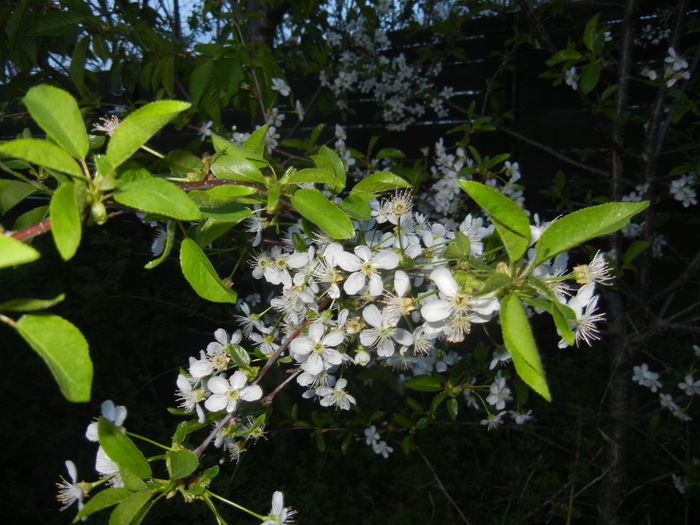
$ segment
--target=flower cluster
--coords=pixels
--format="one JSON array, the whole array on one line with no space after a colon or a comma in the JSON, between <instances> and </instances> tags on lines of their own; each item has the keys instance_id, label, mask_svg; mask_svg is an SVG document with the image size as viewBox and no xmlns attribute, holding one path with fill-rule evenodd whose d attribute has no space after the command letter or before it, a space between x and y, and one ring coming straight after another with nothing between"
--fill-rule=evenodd
<instances>
[{"instance_id":1,"label":"flower cluster","mask_svg":"<svg viewBox=\"0 0 700 525\"><path fill-rule=\"evenodd\" d=\"M376 7L377 19L371 19L355 12L338 22L338 31L329 32L328 39L333 59L327 69L320 73L321 84L332 92L340 110L347 109L349 99L352 95L369 96L381 107L381 116L389 130L401 131L424 115L428 106L440 118L447 116L445 104L454 94L453 88L446 87L438 91L433 81L442 70L441 62L435 62L426 66L412 65L404 53L390 54L391 43L387 35L389 28L385 14L391 7L389 2Z\"/></svg>"},{"instance_id":2,"label":"flower cluster","mask_svg":"<svg viewBox=\"0 0 700 525\"><path fill-rule=\"evenodd\" d=\"M695 184L696 177L694 172L682 174L679 178L672 181L670 185L670 192L674 199L682 203L683 207L686 208L697 203Z\"/></svg>"}]
</instances>

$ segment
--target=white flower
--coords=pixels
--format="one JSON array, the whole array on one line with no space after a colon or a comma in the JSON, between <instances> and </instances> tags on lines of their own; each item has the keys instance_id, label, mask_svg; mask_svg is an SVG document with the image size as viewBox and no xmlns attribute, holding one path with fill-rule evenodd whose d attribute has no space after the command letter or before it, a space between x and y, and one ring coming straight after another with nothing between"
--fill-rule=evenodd
<instances>
[{"instance_id":1,"label":"white flower","mask_svg":"<svg viewBox=\"0 0 700 525\"><path fill-rule=\"evenodd\" d=\"M310 374L315 375L319 374L323 370L342 363L343 356L335 347L342 343L344 338L344 334L342 330L336 330L324 335L325 328L321 321L310 324L307 336L294 338L290 345L290 353L294 359L301 363L301 368Z\"/></svg>"},{"instance_id":2,"label":"white flower","mask_svg":"<svg viewBox=\"0 0 700 525\"><path fill-rule=\"evenodd\" d=\"M490 393L486 400L490 405L494 406L499 411L504 409L506 402L512 399L511 390L507 387L505 378L501 376L500 371L499 371L494 381L490 386Z\"/></svg>"},{"instance_id":3,"label":"white flower","mask_svg":"<svg viewBox=\"0 0 700 525\"><path fill-rule=\"evenodd\" d=\"M672 474L672 479L674 486L679 493L684 494L688 486L686 478L679 476L675 474Z\"/></svg>"},{"instance_id":4,"label":"white flower","mask_svg":"<svg viewBox=\"0 0 700 525\"><path fill-rule=\"evenodd\" d=\"M529 410L525 413L518 411L511 411L511 416L517 425L521 425L531 420L532 418L532 410Z\"/></svg>"},{"instance_id":5,"label":"white flower","mask_svg":"<svg viewBox=\"0 0 700 525\"><path fill-rule=\"evenodd\" d=\"M290 507L284 507L284 498L283 493L279 491L275 491L272 497L272 501L270 513L265 517L261 523L261 525L281 525L293 523L293 516L297 513Z\"/></svg>"},{"instance_id":6,"label":"white flower","mask_svg":"<svg viewBox=\"0 0 700 525\"><path fill-rule=\"evenodd\" d=\"M573 268L573 271L576 282L580 284L589 284L594 282L604 285L611 285L613 278L611 274L611 269L603 255L598 251L591 262L587 265L578 265Z\"/></svg>"},{"instance_id":7,"label":"white flower","mask_svg":"<svg viewBox=\"0 0 700 525\"><path fill-rule=\"evenodd\" d=\"M187 412L196 411L199 423L203 423L205 419L204 411L198 403L204 400L204 391L200 388L194 389L191 381L184 374L179 374L176 383L178 387L176 394L177 399L179 402L179 406Z\"/></svg>"},{"instance_id":8,"label":"white flower","mask_svg":"<svg viewBox=\"0 0 700 525\"><path fill-rule=\"evenodd\" d=\"M371 445L375 454L382 455L386 459L393 452L393 448L388 445L386 441L381 440Z\"/></svg>"},{"instance_id":9,"label":"white flower","mask_svg":"<svg viewBox=\"0 0 700 525\"><path fill-rule=\"evenodd\" d=\"M304 120L305 116L305 112L304 108L302 104L299 100L296 100L295 105L295 110L298 116L299 121L301 122Z\"/></svg>"},{"instance_id":10,"label":"white flower","mask_svg":"<svg viewBox=\"0 0 700 525\"><path fill-rule=\"evenodd\" d=\"M434 281L440 292L440 298L424 304L421 308L421 314L428 323L444 323L444 328L448 341L455 342L462 341L465 334L469 333L472 323L487 323L499 309L500 305L497 297L474 297L469 294L461 293L458 284L448 268L443 267L432 271L429 278Z\"/></svg>"},{"instance_id":11,"label":"white flower","mask_svg":"<svg viewBox=\"0 0 700 525\"><path fill-rule=\"evenodd\" d=\"M605 315L601 313L596 313L598 300L598 296L594 295L595 283L591 283L583 286L578 290L576 295L568 301L567 306L573 310L576 317L576 321L568 321L574 331L575 344L578 346L579 342L583 341L590 346L594 340L599 340L598 330L596 323L605 319ZM562 338L559 343L559 348L565 348L570 345Z\"/></svg>"},{"instance_id":12,"label":"white flower","mask_svg":"<svg viewBox=\"0 0 700 525\"><path fill-rule=\"evenodd\" d=\"M283 96L289 96L290 92L291 92L290 88L285 80L277 77L272 79L271 89L278 92Z\"/></svg>"},{"instance_id":13,"label":"white flower","mask_svg":"<svg viewBox=\"0 0 700 525\"><path fill-rule=\"evenodd\" d=\"M114 133L120 124L120 119L115 115L111 115L113 116L101 118L98 124L93 125L92 131L102 132L110 136Z\"/></svg>"},{"instance_id":14,"label":"white flower","mask_svg":"<svg viewBox=\"0 0 700 525\"><path fill-rule=\"evenodd\" d=\"M95 470L103 477L108 478L111 486L116 488L123 487L124 484L119 472L119 468L116 462L113 461L100 445L97 452L95 462Z\"/></svg>"},{"instance_id":15,"label":"white flower","mask_svg":"<svg viewBox=\"0 0 700 525\"><path fill-rule=\"evenodd\" d=\"M225 409L229 413L235 411L239 400L250 401L254 401L262 398L262 389L257 385L247 385L247 378L244 373L240 371L235 371L228 380L220 376L213 377L208 381L207 386L212 393L205 402L205 407L212 412L217 412Z\"/></svg>"},{"instance_id":16,"label":"white flower","mask_svg":"<svg viewBox=\"0 0 700 525\"><path fill-rule=\"evenodd\" d=\"M578 84L579 76L576 67L570 67L565 73L565 83L574 90L578 90Z\"/></svg>"},{"instance_id":17,"label":"white flower","mask_svg":"<svg viewBox=\"0 0 700 525\"><path fill-rule=\"evenodd\" d=\"M374 444L380 440L380 436L377 430L375 425L371 425L371 426L364 429L364 433L366 442L366 444L370 446Z\"/></svg>"},{"instance_id":18,"label":"white flower","mask_svg":"<svg viewBox=\"0 0 700 525\"><path fill-rule=\"evenodd\" d=\"M409 346L413 340L411 333L404 329L395 327L398 319L385 309L382 313L374 304L371 304L364 309L362 314L364 319L372 328L364 330L360 333L360 342L364 345L370 347L376 346L378 355L384 357L388 357L394 354L395 348L394 341L404 346Z\"/></svg>"},{"instance_id":19,"label":"white flower","mask_svg":"<svg viewBox=\"0 0 700 525\"><path fill-rule=\"evenodd\" d=\"M633 372L632 380L640 385L648 388L653 392L655 392L662 387L662 383L658 380L659 374L651 371L646 363L642 363L641 365L633 367Z\"/></svg>"},{"instance_id":20,"label":"white flower","mask_svg":"<svg viewBox=\"0 0 700 525\"><path fill-rule=\"evenodd\" d=\"M354 359L354 363L359 366L365 366L369 363L371 358L370 354L366 351L364 350L360 350L355 354Z\"/></svg>"},{"instance_id":21,"label":"white flower","mask_svg":"<svg viewBox=\"0 0 700 525\"><path fill-rule=\"evenodd\" d=\"M106 400L101 405L101 416L110 421L116 426L118 427L122 426L127 416L127 409L123 406L117 406L110 400ZM85 435L87 439L93 442L98 442L98 423L94 421L88 425Z\"/></svg>"},{"instance_id":22,"label":"white flower","mask_svg":"<svg viewBox=\"0 0 700 525\"><path fill-rule=\"evenodd\" d=\"M340 378L333 387L323 386L316 388L316 394L321 398L320 402L321 406L332 406L334 405L341 409L346 410L350 409L351 404L356 404L355 398L344 390L347 385L347 380L343 378Z\"/></svg>"},{"instance_id":23,"label":"white flower","mask_svg":"<svg viewBox=\"0 0 700 525\"><path fill-rule=\"evenodd\" d=\"M700 380L694 380L693 375L686 375L683 382L679 383L678 386L687 396L700 395Z\"/></svg>"},{"instance_id":24,"label":"white flower","mask_svg":"<svg viewBox=\"0 0 700 525\"><path fill-rule=\"evenodd\" d=\"M674 199L682 203L683 207L687 208L688 207L697 204L696 192L694 187L695 185L695 174L691 172L685 174L671 182L670 188L670 192Z\"/></svg>"},{"instance_id":25,"label":"white flower","mask_svg":"<svg viewBox=\"0 0 700 525\"><path fill-rule=\"evenodd\" d=\"M494 369L498 364L503 363L507 363L512 357L508 350L504 350L503 352L494 352L489 367L490 370Z\"/></svg>"},{"instance_id":26,"label":"white flower","mask_svg":"<svg viewBox=\"0 0 700 525\"><path fill-rule=\"evenodd\" d=\"M369 247L361 245L354 248L355 255L344 251L336 256L336 263L344 270L352 273L345 282L343 287L346 293L353 295L361 291L369 279L369 295L374 296L380 295L384 288L383 282L378 270L382 268L386 270L396 268L400 261L398 255L392 250L382 250L373 254Z\"/></svg>"},{"instance_id":27,"label":"white flower","mask_svg":"<svg viewBox=\"0 0 700 525\"><path fill-rule=\"evenodd\" d=\"M486 418L481 420L480 423L483 426L487 426L488 430L492 430L503 424L503 419L507 412L500 412L496 414L489 413Z\"/></svg>"},{"instance_id":28,"label":"white flower","mask_svg":"<svg viewBox=\"0 0 700 525\"><path fill-rule=\"evenodd\" d=\"M197 132L199 135L201 140L204 140L211 135L211 128L213 124L213 121L209 120L199 128L198 128Z\"/></svg>"},{"instance_id":29,"label":"white flower","mask_svg":"<svg viewBox=\"0 0 700 525\"><path fill-rule=\"evenodd\" d=\"M71 480L70 482L61 476L60 479L62 481L56 483L58 489L57 500L62 505L60 510L64 510L77 501L78 509L79 510L83 508L83 503L84 493L77 482L77 470L74 463L70 460L66 460L65 463L66 469Z\"/></svg>"}]
</instances>

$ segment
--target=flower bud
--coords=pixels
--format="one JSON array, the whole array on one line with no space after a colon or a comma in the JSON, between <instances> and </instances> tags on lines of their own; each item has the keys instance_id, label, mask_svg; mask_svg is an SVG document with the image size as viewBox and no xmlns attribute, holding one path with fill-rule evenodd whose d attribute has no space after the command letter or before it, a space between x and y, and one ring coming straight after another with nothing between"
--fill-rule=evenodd
<instances>
[{"instance_id":1,"label":"flower bud","mask_svg":"<svg viewBox=\"0 0 700 525\"><path fill-rule=\"evenodd\" d=\"M354 360L355 364L361 366L365 366L369 363L370 359L370 355L367 351L363 350L359 350L355 355Z\"/></svg>"},{"instance_id":2,"label":"flower bud","mask_svg":"<svg viewBox=\"0 0 700 525\"><path fill-rule=\"evenodd\" d=\"M101 201L95 201L91 206L91 215L96 224L101 225L105 223L107 219L107 213L106 209L104 205Z\"/></svg>"}]
</instances>

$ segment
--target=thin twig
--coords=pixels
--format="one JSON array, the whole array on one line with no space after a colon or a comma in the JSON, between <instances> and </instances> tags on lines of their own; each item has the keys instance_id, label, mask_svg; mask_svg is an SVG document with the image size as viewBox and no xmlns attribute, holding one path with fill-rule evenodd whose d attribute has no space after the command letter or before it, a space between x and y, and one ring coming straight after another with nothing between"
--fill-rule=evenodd
<instances>
[{"instance_id":1,"label":"thin twig","mask_svg":"<svg viewBox=\"0 0 700 525\"><path fill-rule=\"evenodd\" d=\"M432 474L437 486L445 496L457 512L466 525L470 525L469 521L447 491L432 465L428 459L421 450L420 448L416 447L417 452L418 452L430 470Z\"/></svg>"}]
</instances>

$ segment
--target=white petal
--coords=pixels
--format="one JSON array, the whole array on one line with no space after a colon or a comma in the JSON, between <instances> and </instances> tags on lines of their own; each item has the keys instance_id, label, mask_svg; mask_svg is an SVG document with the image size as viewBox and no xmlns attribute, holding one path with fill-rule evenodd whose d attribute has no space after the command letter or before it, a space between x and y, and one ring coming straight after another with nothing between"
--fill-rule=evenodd
<instances>
[{"instance_id":1,"label":"white petal","mask_svg":"<svg viewBox=\"0 0 700 525\"><path fill-rule=\"evenodd\" d=\"M374 346L379 338L379 330L373 329L369 329L361 332L360 335L360 341L362 345L369 347Z\"/></svg>"},{"instance_id":2,"label":"white petal","mask_svg":"<svg viewBox=\"0 0 700 525\"><path fill-rule=\"evenodd\" d=\"M389 357L394 354L395 348L393 341L389 338L384 339L386 340L381 341L377 348L377 354L382 357Z\"/></svg>"},{"instance_id":3,"label":"white petal","mask_svg":"<svg viewBox=\"0 0 700 525\"><path fill-rule=\"evenodd\" d=\"M343 390L347 385L347 380L344 378L339 378L335 385L335 389L339 390Z\"/></svg>"},{"instance_id":4,"label":"white petal","mask_svg":"<svg viewBox=\"0 0 700 525\"><path fill-rule=\"evenodd\" d=\"M207 385L208 389L215 394L225 395L230 389L230 385L228 381L222 377L216 376L209 379Z\"/></svg>"},{"instance_id":5,"label":"white petal","mask_svg":"<svg viewBox=\"0 0 700 525\"><path fill-rule=\"evenodd\" d=\"M496 297L477 297L470 302L470 306L475 313L483 317L489 317L500 309L500 303Z\"/></svg>"},{"instance_id":6,"label":"white petal","mask_svg":"<svg viewBox=\"0 0 700 525\"><path fill-rule=\"evenodd\" d=\"M211 412L217 412L225 409L228 403L228 399L226 395L215 394L206 399L205 403L205 408Z\"/></svg>"},{"instance_id":7,"label":"white petal","mask_svg":"<svg viewBox=\"0 0 700 525\"><path fill-rule=\"evenodd\" d=\"M245 374L239 370L238 370L233 373L233 375L228 379L232 389L239 390L245 386L247 382L247 378Z\"/></svg>"},{"instance_id":8,"label":"white petal","mask_svg":"<svg viewBox=\"0 0 700 525\"><path fill-rule=\"evenodd\" d=\"M371 304L365 308L362 313L363 317L368 324L375 328L380 328L382 325L382 316L379 310L376 305Z\"/></svg>"},{"instance_id":9,"label":"white petal","mask_svg":"<svg viewBox=\"0 0 700 525\"><path fill-rule=\"evenodd\" d=\"M421 309L421 314L426 321L431 322L441 321L441 320L445 319L451 315L452 311L451 305L447 301L440 300L424 305Z\"/></svg>"},{"instance_id":10,"label":"white petal","mask_svg":"<svg viewBox=\"0 0 700 525\"><path fill-rule=\"evenodd\" d=\"M403 270L399 270L395 272L394 279L394 286L395 292L399 297L403 297L407 292L410 286L410 280L407 274Z\"/></svg>"},{"instance_id":11,"label":"white petal","mask_svg":"<svg viewBox=\"0 0 700 525\"><path fill-rule=\"evenodd\" d=\"M372 256L372 252L368 247L364 245L359 246L355 247L354 252L363 262L367 262L371 260Z\"/></svg>"},{"instance_id":12,"label":"white petal","mask_svg":"<svg viewBox=\"0 0 700 525\"><path fill-rule=\"evenodd\" d=\"M261 387L257 385L251 385L243 388L240 393L240 398L246 401L253 401L257 400L261 398L263 393Z\"/></svg>"},{"instance_id":13,"label":"white petal","mask_svg":"<svg viewBox=\"0 0 700 525\"><path fill-rule=\"evenodd\" d=\"M395 341L404 346L408 346L413 343L413 337L411 333L406 330L401 328L398 328L392 331L391 336Z\"/></svg>"},{"instance_id":14,"label":"white petal","mask_svg":"<svg viewBox=\"0 0 700 525\"><path fill-rule=\"evenodd\" d=\"M320 322L315 322L309 326L308 335L309 339L314 342L320 341L322 337L325 330L323 323L319 321Z\"/></svg>"},{"instance_id":15,"label":"white petal","mask_svg":"<svg viewBox=\"0 0 700 525\"><path fill-rule=\"evenodd\" d=\"M312 343L310 339L306 337L295 339L290 343L290 349L293 354L304 355L308 354L312 348Z\"/></svg>"},{"instance_id":16,"label":"white petal","mask_svg":"<svg viewBox=\"0 0 700 525\"><path fill-rule=\"evenodd\" d=\"M346 293L350 295L353 295L360 291L365 285L365 276L359 272L355 272L346 280L343 287Z\"/></svg>"},{"instance_id":17,"label":"white petal","mask_svg":"<svg viewBox=\"0 0 700 525\"><path fill-rule=\"evenodd\" d=\"M228 335L227 333L224 329L220 328L214 332L215 340L217 341L223 346L224 346L229 343L228 342Z\"/></svg>"},{"instance_id":18,"label":"white petal","mask_svg":"<svg viewBox=\"0 0 700 525\"><path fill-rule=\"evenodd\" d=\"M342 330L336 330L328 334L323 338L322 342L325 347L333 347L337 346L343 342L344 336Z\"/></svg>"},{"instance_id":19,"label":"white petal","mask_svg":"<svg viewBox=\"0 0 700 525\"><path fill-rule=\"evenodd\" d=\"M211 361L204 359L206 360L199 360L192 365L189 369L190 374L194 377L198 379L205 377L209 375L213 372L215 368Z\"/></svg>"},{"instance_id":20,"label":"white petal","mask_svg":"<svg viewBox=\"0 0 700 525\"><path fill-rule=\"evenodd\" d=\"M458 285L448 268L443 267L433 270L430 275L430 279L434 281L443 295L447 297L452 297L456 295L459 289Z\"/></svg>"},{"instance_id":21,"label":"white petal","mask_svg":"<svg viewBox=\"0 0 700 525\"><path fill-rule=\"evenodd\" d=\"M397 267L400 261L399 257L395 251L391 250L383 250L376 254L374 259L374 263L378 268L385 269L392 269Z\"/></svg>"},{"instance_id":22,"label":"white petal","mask_svg":"<svg viewBox=\"0 0 700 525\"><path fill-rule=\"evenodd\" d=\"M67 470L69 476L74 483L77 479L77 470L75 464L70 460L66 460L65 462L65 466Z\"/></svg>"},{"instance_id":23,"label":"white petal","mask_svg":"<svg viewBox=\"0 0 700 525\"><path fill-rule=\"evenodd\" d=\"M351 253L347 252L343 252L335 255L335 263L339 266L344 270L350 272L356 272L361 269L362 262L357 256Z\"/></svg>"},{"instance_id":24,"label":"white petal","mask_svg":"<svg viewBox=\"0 0 700 525\"><path fill-rule=\"evenodd\" d=\"M312 353L302 365L301 364L302 369L311 374L318 375L324 368L323 362L320 356L316 353Z\"/></svg>"},{"instance_id":25,"label":"white petal","mask_svg":"<svg viewBox=\"0 0 700 525\"><path fill-rule=\"evenodd\" d=\"M370 296L376 296L381 294L384 288L383 282L381 278L378 273L373 273L369 279L369 292Z\"/></svg>"},{"instance_id":26,"label":"white petal","mask_svg":"<svg viewBox=\"0 0 700 525\"><path fill-rule=\"evenodd\" d=\"M334 349L327 349L323 354L323 358L325 362L331 365L337 365L341 364L343 359L342 354L338 351Z\"/></svg>"},{"instance_id":27,"label":"white petal","mask_svg":"<svg viewBox=\"0 0 700 525\"><path fill-rule=\"evenodd\" d=\"M271 509L270 514L276 516L280 514L284 507L283 493L279 491L274 491L272 499L272 505Z\"/></svg>"},{"instance_id":28,"label":"white petal","mask_svg":"<svg viewBox=\"0 0 700 525\"><path fill-rule=\"evenodd\" d=\"M90 441L94 442L98 442L98 430L97 423L93 422L88 425L88 426L85 433L86 438Z\"/></svg>"},{"instance_id":29,"label":"white petal","mask_svg":"<svg viewBox=\"0 0 700 525\"><path fill-rule=\"evenodd\" d=\"M287 257L286 263L289 267L297 269L302 267L307 264L309 260L309 256L308 252L296 252Z\"/></svg>"}]
</instances>

